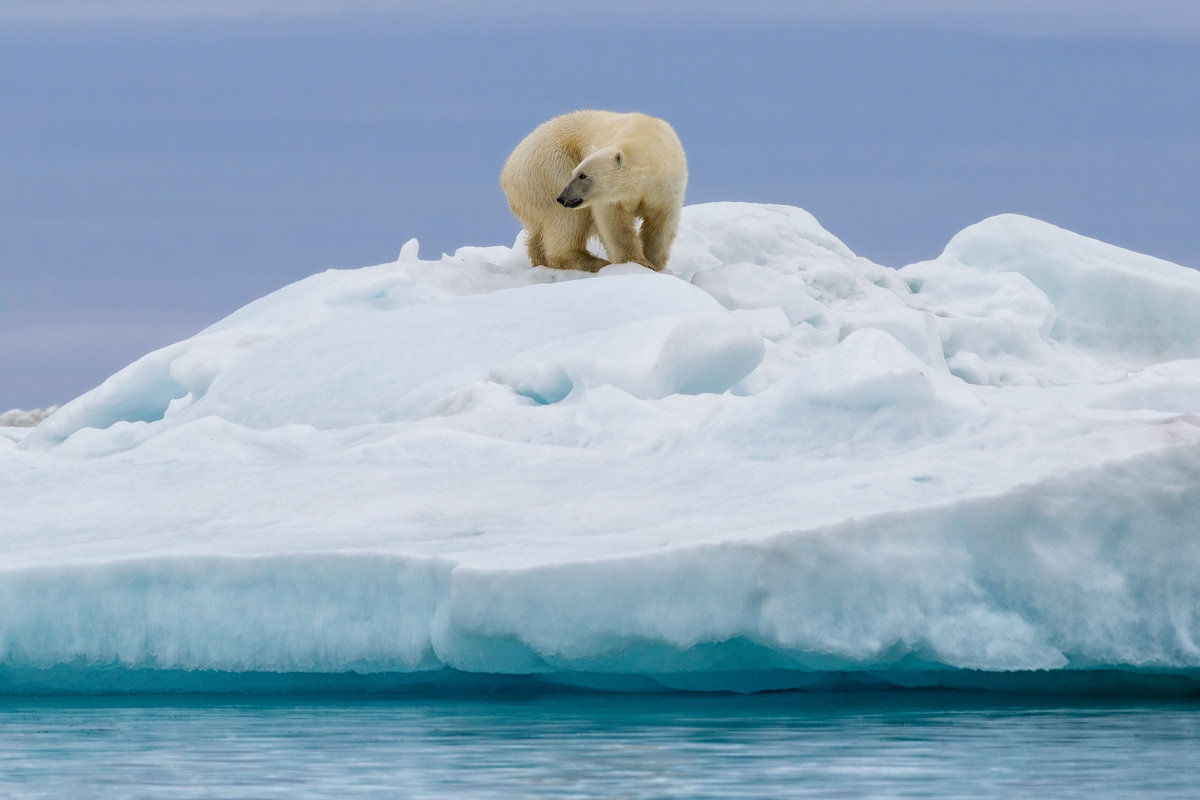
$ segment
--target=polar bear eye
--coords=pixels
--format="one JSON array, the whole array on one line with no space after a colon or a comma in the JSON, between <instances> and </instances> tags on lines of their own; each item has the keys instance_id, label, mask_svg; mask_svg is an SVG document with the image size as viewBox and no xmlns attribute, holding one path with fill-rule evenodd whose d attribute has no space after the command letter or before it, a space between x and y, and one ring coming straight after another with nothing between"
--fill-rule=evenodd
<instances>
[{"instance_id":1,"label":"polar bear eye","mask_svg":"<svg viewBox=\"0 0 1200 800\"><path fill-rule=\"evenodd\" d=\"M583 173L579 173L578 178L578 179L582 180L586 180L587 179L587 175Z\"/></svg>"}]
</instances>

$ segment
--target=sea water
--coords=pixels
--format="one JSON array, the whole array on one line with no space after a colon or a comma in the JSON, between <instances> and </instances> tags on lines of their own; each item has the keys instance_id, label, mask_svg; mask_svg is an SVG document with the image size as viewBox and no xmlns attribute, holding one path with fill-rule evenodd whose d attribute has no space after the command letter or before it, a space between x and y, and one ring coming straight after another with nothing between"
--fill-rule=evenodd
<instances>
[{"instance_id":1,"label":"sea water","mask_svg":"<svg viewBox=\"0 0 1200 800\"><path fill-rule=\"evenodd\" d=\"M1103 798L1200 797L1200 702L1029 699L947 693L878 692L865 694L667 695L574 694L456 698L182 697L123 699L0 699L0 797L11 798L663 798Z\"/></svg>"}]
</instances>

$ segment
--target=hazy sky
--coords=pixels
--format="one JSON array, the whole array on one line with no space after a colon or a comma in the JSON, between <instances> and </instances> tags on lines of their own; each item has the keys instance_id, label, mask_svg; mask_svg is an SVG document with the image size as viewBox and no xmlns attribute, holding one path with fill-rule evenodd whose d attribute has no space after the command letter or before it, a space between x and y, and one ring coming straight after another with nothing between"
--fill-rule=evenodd
<instances>
[{"instance_id":1,"label":"hazy sky","mask_svg":"<svg viewBox=\"0 0 1200 800\"><path fill-rule=\"evenodd\" d=\"M555 24L620 17L619 24L676 23L688 17L710 23L747 22L835 23L897 25L1000 31L1025 35L1193 35L1200 31L1200 7L1190 0L934 0L654 0L607 0L603 3L568 3L558 0L350 0L3 0L0 4L0 19L61 21L203 19L244 19L254 17L322 17L380 15L408 23L445 25L471 21L528 24L532 21Z\"/></svg>"},{"instance_id":2,"label":"hazy sky","mask_svg":"<svg viewBox=\"0 0 1200 800\"><path fill-rule=\"evenodd\" d=\"M0 410L65 402L149 350L187 336L267 292L324 268L361 266L392 260L408 237L419 237L425 258L468 244L511 244L518 230L497 184L498 169L517 140L547 117L582 106L644 111L670 119L687 147L691 177L687 201L740 200L787 203L807 208L857 253L893 267L935 256L954 232L991 214L1013 210L1189 266L1200 266L1200 91L1200 4L1192 2L753 2L448 2L421 4L263 0L188 2L0 0Z\"/></svg>"}]
</instances>

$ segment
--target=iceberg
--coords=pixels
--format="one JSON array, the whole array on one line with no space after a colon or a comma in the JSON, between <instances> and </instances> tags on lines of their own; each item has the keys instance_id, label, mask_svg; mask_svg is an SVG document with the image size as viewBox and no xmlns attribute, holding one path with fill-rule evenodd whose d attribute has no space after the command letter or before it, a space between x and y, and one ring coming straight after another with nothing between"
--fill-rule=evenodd
<instances>
[{"instance_id":1,"label":"iceberg","mask_svg":"<svg viewBox=\"0 0 1200 800\"><path fill-rule=\"evenodd\" d=\"M957 234L938 258L896 269L863 260L798 207L717 202L686 207L667 274L615 264L594 275L530 267L521 241L425 259L411 240L392 264L318 274L261 298L191 338L146 355L32 428L0 438L0 693L331 689L384 691L514 680L587 689L746 691L877 686L1200 693L1200 272L1114 247L1024 216L995 216Z\"/></svg>"}]
</instances>

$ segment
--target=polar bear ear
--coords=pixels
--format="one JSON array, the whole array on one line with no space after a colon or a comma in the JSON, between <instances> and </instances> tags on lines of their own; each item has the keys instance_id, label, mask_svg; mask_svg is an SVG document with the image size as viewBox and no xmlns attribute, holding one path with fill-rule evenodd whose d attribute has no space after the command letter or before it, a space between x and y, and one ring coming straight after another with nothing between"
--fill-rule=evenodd
<instances>
[{"instance_id":1,"label":"polar bear ear","mask_svg":"<svg viewBox=\"0 0 1200 800\"><path fill-rule=\"evenodd\" d=\"M621 168L625 162L625 155L622 150L617 150L614 155L614 163L617 168Z\"/></svg>"}]
</instances>

